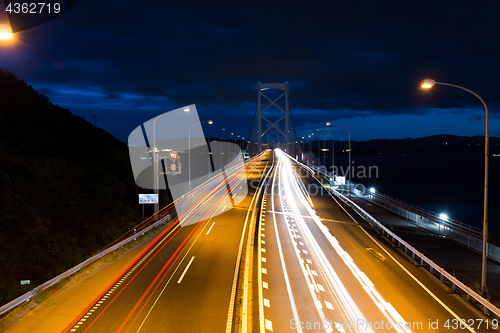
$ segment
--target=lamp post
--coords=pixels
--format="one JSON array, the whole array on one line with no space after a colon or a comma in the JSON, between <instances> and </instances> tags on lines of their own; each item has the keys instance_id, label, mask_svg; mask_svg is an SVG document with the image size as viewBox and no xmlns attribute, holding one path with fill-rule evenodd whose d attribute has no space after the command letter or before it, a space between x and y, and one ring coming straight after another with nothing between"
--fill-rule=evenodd
<instances>
[{"instance_id":1,"label":"lamp post","mask_svg":"<svg viewBox=\"0 0 500 333\"><path fill-rule=\"evenodd\" d=\"M162 115L171 111L166 111L156 117L153 122L153 144L152 148L153 152L153 170L154 176L153 174L154 186L154 193L158 195L158 202L159 200L158 171L157 156L156 147L155 128L155 124L157 120ZM159 203L155 203L154 206L154 214L156 214L159 210ZM188 112L190 111L189 107L185 107L187 108L184 108L184 112Z\"/></svg>"},{"instance_id":2,"label":"lamp post","mask_svg":"<svg viewBox=\"0 0 500 333\"><path fill-rule=\"evenodd\" d=\"M333 178L335 177L334 168L334 137L333 133L327 130L319 129L316 130L319 131L323 131L329 133L332 137L332 172Z\"/></svg>"},{"instance_id":3,"label":"lamp post","mask_svg":"<svg viewBox=\"0 0 500 333\"><path fill-rule=\"evenodd\" d=\"M326 140L324 136L322 134L316 133L318 135L322 137L324 141L323 149L324 161L325 163L325 159L326 143L325 145ZM318 148L319 146L319 139L318 141ZM318 150L318 155L320 155L320 153ZM319 131L318 129L317 131Z\"/></svg>"},{"instance_id":4,"label":"lamp post","mask_svg":"<svg viewBox=\"0 0 500 333\"><path fill-rule=\"evenodd\" d=\"M227 135L231 135L230 136L234 135L234 133L227 133L223 135L222 135L220 139L222 142L222 138ZM220 160L220 164L222 169L222 153L223 153L221 149ZM230 145L228 148L228 156L230 153ZM230 139L228 139L229 141L230 143Z\"/></svg>"},{"instance_id":5,"label":"lamp post","mask_svg":"<svg viewBox=\"0 0 500 333\"><path fill-rule=\"evenodd\" d=\"M329 126L332 124L334 124L342 126L348 130L349 136L349 150L348 148L349 155L348 170L349 176L349 180L348 195L350 198L351 194L351 135L350 131L348 127L342 124L334 122L326 122L326 125Z\"/></svg>"},{"instance_id":6,"label":"lamp post","mask_svg":"<svg viewBox=\"0 0 500 333\"><path fill-rule=\"evenodd\" d=\"M209 180L211 177L211 172L210 161L211 163L210 155L212 154L211 149L210 140L212 132L213 133L220 130L225 131L225 128L219 128L214 130L209 133L208 141L209 153L208 163L209 175Z\"/></svg>"},{"instance_id":7,"label":"lamp post","mask_svg":"<svg viewBox=\"0 0 500 333\"><path fill-rule=\"evenodd\" d=\"M463 87L456 85L446 83L438 82L434 80L430 79L425 79L422 83L422 88L428 89L432 87L437 84L455 87L466 91L472 94L478 98L482 103L485 109L486 118L485 131L485 164L484 187L484 200L483 223L482 265L481 290L483 297L488 298L488 289L486 284L487 276L486 277L487 269L487 251L488 229L488 162L489 148L488 125L488 109L486 104L482 98L478 95L472 91Z\"/></svg>"},{"instance_id":8,"label":"lamp post","mask_svg":"<svg viewBox=\"0 0 500 333\"><path fill-rule=\"evenodd\" d=\"M198 122L191 126L188 132L188 157L189 163L188 161L189 177L189 191L191 191L191 175L190 160L191 162L190 155L190 132L193 127L197 125L199 125L203 123L207 123L212 126L213 122L212 120L207 120L209 121Z\"/></svg>"}]
</instances>

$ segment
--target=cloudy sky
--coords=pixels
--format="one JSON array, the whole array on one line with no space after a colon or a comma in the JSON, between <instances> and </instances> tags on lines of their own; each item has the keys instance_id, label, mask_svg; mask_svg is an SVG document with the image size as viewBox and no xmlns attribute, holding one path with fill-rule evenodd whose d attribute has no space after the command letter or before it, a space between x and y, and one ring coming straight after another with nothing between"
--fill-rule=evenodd
<instances>
[{"instance_id":1,"label":"cloudy sky","mask_svg":"<svg viewBox=\"0 0 500 333\"><path fill-rule=\"evenodd\" d=\"M196 103L201 120L214 119L213 129L224 127L243 136L249 135L255 110L257 82L288 82L291 108L297 133L301 136L324 126L325 121L341 122L351 128L353 139L362 139L421 137L435 134L484 135L484 109L480 101L471 94L453 87L437 86L424 92L419 85L426 78L467 87L484 98L490 110L490 136L500 136L500 0L459 1L401 1L244 0L222 1L82 0L73 10L51 22L16 34L13 44L0 43L0 67L13 72L55 103L92 122L91 114L97 114L97 125L124 141L135 127L165 111ZM344 129L335 129L339 139L344 139ZM1 12L0 23L7 23L7 15Z\"/></svg>"}]
</instances>

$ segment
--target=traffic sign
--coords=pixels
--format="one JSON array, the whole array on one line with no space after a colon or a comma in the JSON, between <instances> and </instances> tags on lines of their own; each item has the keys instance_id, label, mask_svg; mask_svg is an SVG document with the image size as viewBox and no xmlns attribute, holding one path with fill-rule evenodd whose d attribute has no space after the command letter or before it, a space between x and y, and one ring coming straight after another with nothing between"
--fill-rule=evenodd
<instances>
[{"instance_id":1,"label":"traffic sign","mask_svg":"<svg viewBox=\"0 0 500 333\"><path fill-rule=\"evenodd\" d=\"M175 161L178 157L178 156L177 152L170 152L169 157L172 161Z\"/></svg>"},{"instance_id":2,"label":"traffic sign","mask_svg":"<svg viewBox=\"0 0 500 333\"><path fill-rule=\"evenodd\" d=\"M22 285L26 285L30 284L30 280L21 280L20 283Z\"/></svg>"},{"instance_id":3,"label":"traffic sign","mask_svg":"<svg viewBox=\"0 0 500 333\"><path fill-rule=\"evenodd\" d=\"M157 204L158 202L158 194L139 194L139 204Z\"/></svg>"}]
</instances>

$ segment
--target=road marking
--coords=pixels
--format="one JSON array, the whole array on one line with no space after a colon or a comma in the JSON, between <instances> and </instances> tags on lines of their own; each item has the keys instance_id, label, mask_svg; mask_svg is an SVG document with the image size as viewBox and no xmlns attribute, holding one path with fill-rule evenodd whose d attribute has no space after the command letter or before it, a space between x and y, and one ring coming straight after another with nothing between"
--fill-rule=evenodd
<instances>
[{"instance_id":1,"label":"road marking","mask_svg":"<svg viewBox=\"0 0 500 333\"><path fill-rule=\"evenodd\" d=\"M283 250L281 244L276 218L275 203L274 197L276 196L272 192L271 196L272 202L271 200L273 214L272 212L275 231L275 235L278 247L280 259L281 264L283 273L285 280L286 287L289 298L290 303L292 310L293 316L296 322L300 322L300 321L289 279L287 270L284 258ZM280 173L279 181L279 185L281 188L281 171L283 162L279 158L279 175ZM275 172L273 176L272 188L274 192L276 181L277 172ZM302 332L301 328L297 326L297 332ZM281 192L279 192L281 201ZM267 327L267 320L266 322L266 329ZM272 331L272 325L271 328Z\"/></svg>"},{"instance_id":2,"label":"road marking","mask_svg":"<svg viewBox=\"0 0 500 333\"><path fill-rule=\"evenodd\" d=\"M269 307L270 307L270 300L265 298L264 299L264 306Z\"/></svg>"},{"instance_id":3,"label":"road marking","mask_svg":"<svg viewBox=\"0 0 500 333\"><path fill-rule=\"evenodd\" d=\"M267 282L263 282L263 287L266 289L268 289L268 283Z\"/></svg>"},{"instance_id":4,"label":"road marking","mask_svg":"<svg viewBox=\"0 0 500 333\"><path fill-rule=\"evenodd\" d=\"M399 267L406 273L419 285L434 299L446 310L454 317L460 322L462 322L462 318L461 318L433 293L417 278L408 270L379 243L370 235L364 229L360 227L360 229L364 231L366 235L376 243ZM469 327L466 328L471 332L475 333L475 330Z\"/></svg>"},{"instance_id":5,"label":"road marking","mask_svg":"<svg viewBox=\"0 0 500 333\"><path fill-rule=\"evenodd\" d=\"M346 333L346 332L342 326L342 323L336 322L335 323L335 329L336 327L338 331L342 333Z\"/></svg>"},{"instance_id":6,"label":"road marking","mask_svg":"<svg viewBox=\"0 0 500 333\"><path fill-rule=\"evenodd\" d=\"M223 209L222 208L221 212L224 212L225 208L226 210L227 205L225 205Z\"/></svg>"},{"instance_id":7,"label":"road marking","mask_svg":"<svg viewBox=\"0 0 500 333\"><path fill-rule=\"evenodd\" d=\"M186 267L184 271L179 279L177 283L181 283L181 282L183 278L190 266L195 257L193 256Z\"/></svg>"},{"instance_id":8,"label":"road marking","mask_svg":"<svg viewBox=\"0 0 500 333\"><path fill-rule=\"evenodd\" d=\"M371 253L376 257L383 261L385 261L385 257L379 252L376 251L372 248L366 248L365 250L369 252L370 253Z\"/></svg>"},{"instance_id":9,"label":"road marking","mask_svg":"<svg viewBox=\"0 0 500 333\"><path fill-rule=\"evenodd\" d=\"M214 221L206 234L207 235L208 235L212 228L215 223Z\"/></svg>"},{"instance_id":10,"label":"road marking","mask_svg":"<svg viewBox=\"0 0 500 333\"><path fill-rule=\"evenodd\" d=\"M331 303L327 301L325 301L325 304L328 309L334 310L334 309Z\"/></svg>"},{"instance_id":11,"label":"road marking","mask_svg":"<svg viewBox=\"0 0 500 333\"><path fill-rule=\"evenodd\" d=\"M265 322L265 326L267 330L273 331L272 324L272 322L271 321L266 319Z\"/></svg>"}]
</instances>

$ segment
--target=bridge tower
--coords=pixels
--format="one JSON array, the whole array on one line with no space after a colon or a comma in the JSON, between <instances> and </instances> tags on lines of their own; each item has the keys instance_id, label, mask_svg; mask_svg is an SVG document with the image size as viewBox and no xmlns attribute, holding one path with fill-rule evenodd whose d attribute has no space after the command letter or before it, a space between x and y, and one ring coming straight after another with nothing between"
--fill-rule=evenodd
<instances>
[{"instance_id":1,"label":"bridge tower","mask_svg":"<svg viewBox=\"0 0 500 333\"><path fill-rule=\"evenodd\" d=\"M289 104L288 83L258 83L258 92L256 113L257 129L257 138L258 150L262 151L263 138L266 138L265 143L270 147L279 147L285 151L290 141L290 130L292 127L291 120L291 116ZM263 113L267 111L272 107L279 109L283 114L278 120L274 121L269 120L269 117L264 116ZM269 97L264 92L272 89L281 90L283 91L277 98L273 99ZM267 102L271 103L264 108L262 106L263 101L265 105ZM267 124L266 128L263 128L263 124Z\"/></svg>"}]
</instances>

